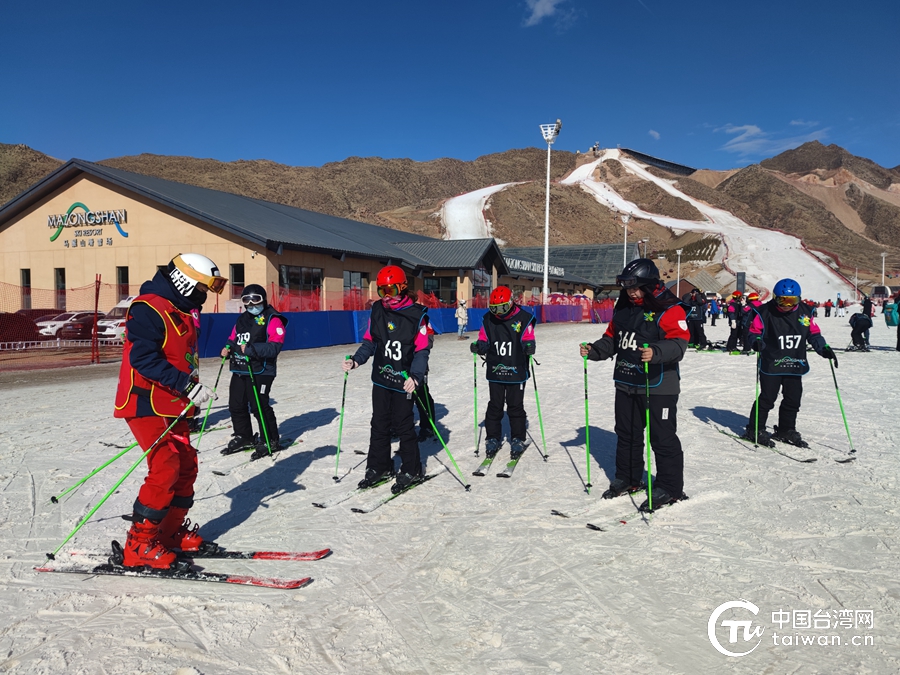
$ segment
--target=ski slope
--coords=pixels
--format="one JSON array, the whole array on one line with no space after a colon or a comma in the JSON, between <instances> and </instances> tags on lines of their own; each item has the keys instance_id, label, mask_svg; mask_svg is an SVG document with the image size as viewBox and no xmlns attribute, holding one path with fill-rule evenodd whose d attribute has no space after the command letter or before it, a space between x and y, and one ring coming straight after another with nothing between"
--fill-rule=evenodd
<instances>
[{"instance_id":1,"label":"ski slope","mask_svg":"<svg viewBox=\"0 0 900 675\"><path fill-rule=\"evenodd\" d=\"M484 217L484 211L488 201L492 195L518 183L505 183L484 188L449 199L443 204L440 216L446 239L470 239L489 238L493 236L489 224Z\"/></svg>"},{"instance_id":2,"label":"ski slope","mask_svg":"<svg viewBox=\"0 0 900 675\"><path fill-rule=\"evenodd\" d=\"M146 674L160 675L355 674L522 674L653 673L663 674L858 673L892 675L900 671L900 571L897 494L899 484L895 333L878 317L869 354L839 352L837 377L858 460L842 465L849 446L828 364L813 353L797 427L812 447L783 451L818 462L802 464L718 434L715 425L736 429L744 425L755 393L753 358L689 351L681 365L678 429L685 453L685 489L691 499L641 521L630 498L599 499L614 471L612 362L589 363L591 494L587 496L583 366L578 343L599 338L606 326L543 323L537 327L537 373L549 461L529 447L510 480L494 477L509 452L505 444L489 476L474 477L472 355L454 333L436 337L429 375L441 432L472 490L465 492L439 443L422 444L428 471L445 465L450 470L368 515L350 511L373 498L368 494L322 510L311 505L347 491L362 477L369 430L372 385L368 366L349 373L338 485L333 480L343 380L340 365L350 346L282 352L272 398L282 434L303 440L274 458L248 463L246 454L221 456L230 435L225 377L210 418L214 429L202 438L192 520L201 524L200 534L235 550L315 550L329 545L335 553L318 562L203 560L207 571L284 577L311 574L314 582L299 591L135 578L40 574L33 571L139 456L133 450L54 506L50 499L113 456L133 440L124 422L111 417L118 367L113 364L0 376L0 606L0 672L16 675ZM145 469L140 466L57 556L62 565L71 551L101 551L123 536ZM740 659L716 652L706 634L715 607L740 598L757 604L764 632L758 649ZM873 610L875 629L781 630L772 623L772 612ZM772 634L872 635L875 645L774 646ZM825 337L837 348L849 342L847 319L818 319ZM541 439L531 384L525 400L531 437ZM212 384L220 359L203 359L202 380ZM714 341L727 337L727 322L706 330ZM551 508L582 513L567 519L551 515ZM606 533L587 530L588 521L606 525ZM719 639L728 648L728 629L719 627ZM482 370L478 390L487 391Z\"/></svg>"},{"instance_id":3,"label":"ski slope","mask_svg":"<svg viewBox=\"0 0 900 675\"><path fill-rule=\"evenodd\" d=\"M791 277L800 283L803 297L823 302L827 299L836 300L838 293L844 298L855 298L853 287L821 260L803 249L800 239L783 233L753 227L728 212L711 206L692 198L676 189L673 185L647 171L644 165L616 149L606 149L597 160L579 167L561 182L568 185L579 185L608 208L639 218L650 220L673 230L695 231L719 235L725 244L722 260L732 272L746 271L748 282L757 288L771 290L779 279ZM677 219L647 212L625 199L607 184L593 178L593 172L599 164L610 159L617 159L630 173L655 184L668 193L690 203L707 218L707 222Z\"/></svg>"}]
</instances>

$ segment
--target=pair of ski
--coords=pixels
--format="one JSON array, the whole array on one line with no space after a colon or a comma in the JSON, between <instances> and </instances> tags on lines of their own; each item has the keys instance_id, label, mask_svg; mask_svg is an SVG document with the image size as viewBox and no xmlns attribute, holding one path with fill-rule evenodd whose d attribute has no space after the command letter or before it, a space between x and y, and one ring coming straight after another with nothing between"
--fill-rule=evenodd
<instances>
[{"instance_id":1,"label":"pair of ski","mask_svg":"<svg viewBox=\"0 0 900 675\"><path fill-rule=\"evenodd\" d=\"M196 568L185 559L241 559L295 561L312 561L319 560L331 554L331 548L306 552L256 551L231 551L217 546L202 552L183 552L173 569L159 569L147 567L132 568L121 566L122 548L115 540L112 544L113 553L108 562L91 567L34 567L35 571L89 575L101 575L135 577L146 577L163 579L236 584L282 589L298 589L312 582L312 577L280 578L208 572ZM90 553L84 555L103 555Z\"/></svg>"},{"instance_id":2,"label":"pair of ski","mask_svg":"<svg viewBox=\"0 0 900 675\"><path fill-rule=\"evenodd\" d=\"M473 471L473 475L481 477L487 475L500 449L492 455L486 455L478 467ZM512 477L514 471L524 453L524 448L523 453L514 458L511 456L502 471L496 474L497 477L506 478ZM525 450L530 444L530 442L525 442Z\"/></svg>"},{"instance_id":3,"label":"pair of ski","mask_svg":"<svg viewBox=\"0 0 900 675\"><path fill-rule=\"evenodd\" d=\"M354 513L370 513L403 494L428 481L446 471L446 467L442 465L437 469L424 474L422 481L414 483L398 493L390 492L360 506L351 508ZM313 506L320 508L329 508L349 500L357 495L370 492L391 481L393 477L388 477L374 485L366 488L357 488L323 501L313 502Z\"/></svg>"},{"instance_id":4,"label":"pair of ski","mask_svg":"<svg viewBox=\"0 0 900 675\"><path fill-rule=\"evenodd\" d=\"M605 532L617 527L631 523L638 519L643 522L648 517L661 509L680 503L689 499L689 496L683 494L681 498L667 503L662 506L654 508L653 512L643 512L636 508L623 515L607 519L590 521L585 524L586 528L595 531ZM551 510L551 514L566 518L572 518L586 513L595 507L595 505L572 512L571 511Z\"/></svg>"},{"instance_id":5,"label":"pair of ski","mask_svg":"<svg viewBox=\"0 0 900 675\"><path fill-rule=\"evenodd\" d=\"M784 457L800 463L812 463L816 462L818 458L813 457L804 459L796 457L778 449L773 442L771 445L763 445L763 446ZM730 431L716 426L715 428L721 433L745 445L750 444L756 445L753 440L733 433ZM851 455L841 459L834 459L835 462L841 464L847 464L854 461L856 457ZM801 447L809 447L807 444ZM778 440L773 437L773 441ZM797 448L802 446L793 446Z\"/></svg>"}]
</instances>

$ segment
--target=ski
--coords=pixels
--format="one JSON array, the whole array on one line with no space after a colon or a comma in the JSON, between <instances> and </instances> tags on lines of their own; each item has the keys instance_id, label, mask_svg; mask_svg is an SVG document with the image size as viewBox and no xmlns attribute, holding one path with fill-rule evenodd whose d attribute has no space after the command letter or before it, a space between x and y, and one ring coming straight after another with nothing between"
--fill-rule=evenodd
<instances>
[{"instance_id":1,"label":"ski","mask_svg":"<svg viewBox=\"0 0 900 675\"><path fill-rule=\"evenodd\" d=\"M384 484L390 481L392 477L388 477L374 485L366 488L356 488L340 495L334 497L330 499L319 502L313 502L312 505L318 508L327 508L334 506L350 499L358 494L371 490Z\"/></svg>"},{"instance_id":2,"label":"ski","mask_svg":"<svg viewBox=\"0 0 900 675\"><path fill-rule=\"evenodd\" d=\"M88 575L104 575L134 577L145 577L162 579L224 583L282 589L296 589L307 585L312 581L311 577L291 579L229 574L208 572L195 569L158 569L145 567L137 568L127 568L109 563L105 563L92 567L63 567L59 568L35 567L35 571L40 572L66 573Z\"/></svg>"},{"instance_id":3,"label":"ski","mask_svg":"<svg viewBox=\"0 0 900 675\"><path fill-rule=\"evenodd\" d=\"M504 478L508 478L512 477L514 471L521 458L524 454L524 448L523 453L514 459L511 457L502 471L496 474L498 478L499 477ZM526 442L525 449L531 444Z\"/></svg>"},{"instance_id":4,"label":"ski","mask_svg":"<svg viewBox=\"0 0 900 675\"><path fill-rule=\"evenodd\" d=\"M590 522L586 523L586 527L591 530L604 532L610 529L633 522L635 517L639 517L643 521L645 516L649 516L655 513L661 509L666 508L684 501L688 501L689 497L683 494L681 498L667 503L662 506L654 508L652 512L644 512L636 510L622 516L611 519L603 524L599 524Z\"/></svg>"},{"instance_id":5,"label":"ski","mask_svg":"<svg viewBox=\"0 0 900 675\"><path fill-rule=\"evenodd\" d=\"M485 457L480 464L473 473L473 475L478 476L485 476L488 472L493 461L497 454L498 453L494 453L493 455Z\"/></svg>"},{"instance_id":6,"label":"ski","mask_svg":"<svg viewBox=\"0 0 900 675\"><path fill-rule=\"evenodd\" d=\"M328 556L333 552L329 547L316 551L293 552L287 551L231 551L220 547L214 550L202 551L183 551L178 553L179 557L184 557L194 559L243 559L266 560L297 561L316 561Z\"/></svg>"},{"instance_id":7,"label":"ski","mask_svg":"<svg viewBox=\"0 0 900 675\"><path fill-rule=\"evenodd\" d=\"M369 513L379 508L397 497L408 492L417 486L422 484L446 471L446 468L442 465L440 469L425 474L421 482L413 484L404 490L398 493L391 493L368 504L358 507L353 507L351 510L356 513Z\"/></svg>"},{"instance_id":8,"label":"ski","mask_svg":"<svg viewBox=\"0 0 900 675\"><path fill-rule=\"evenodd\" d=\"M800 463L812 463L817 461L817 458L811 458L803 459L795 457L777 449L773 446L764 445L761 447L765 447L769 449L773 452L787 458ZM739 436L723 429L716 427L719 432L744 444L753 443L753 441L742 436Z\"/></svg>"}]
</instances>

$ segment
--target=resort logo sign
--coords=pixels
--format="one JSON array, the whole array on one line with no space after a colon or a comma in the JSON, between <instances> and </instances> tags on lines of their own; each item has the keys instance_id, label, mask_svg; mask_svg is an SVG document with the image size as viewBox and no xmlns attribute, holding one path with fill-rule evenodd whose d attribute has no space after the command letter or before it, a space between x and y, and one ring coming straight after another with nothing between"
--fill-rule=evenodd
<instances>
[{"instance_id":1,"label":"resort logo sign","mask_svg":"<svg viewBox=\"0 0 900 675\"><path fill-rule=\"evenodd\" d=\"M57 229L50 238L51 242L55 241L66 228L88 228L83 231L75 230L75 237L98 235L102 235L102 230L94 229L106 225L114 225L118 232L124 237L129 237L128 233L122 229L122 224L127 222L127 211L123 209L119 210L93 211L81 202L75 202L69 208L65 214L52 215L48 216L48 227Z\"/></svg>"}]
</instances>

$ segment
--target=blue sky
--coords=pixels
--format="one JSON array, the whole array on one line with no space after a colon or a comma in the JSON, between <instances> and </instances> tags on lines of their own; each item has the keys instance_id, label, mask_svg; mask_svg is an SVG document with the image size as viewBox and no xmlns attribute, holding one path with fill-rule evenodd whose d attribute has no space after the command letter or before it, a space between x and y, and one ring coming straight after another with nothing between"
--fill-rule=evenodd
<instances>
[{"instance_id":1,"label":"blue sky","mask_svg":"<svg viewBox=\"0 0 900 675\"><path fill-rule=\"evenodd\" d=\"M748 165L811 139L836 144L889 168L900 164L900 4L897 0L818 1L652 0L536 0L432 2L230 2L56 2L6 4L0 46L0 143L23 143L54 157L96 160L145 152L232 160L267 159L291 165L316 166L354 156L469 159L506 149L544 145L537 125L562 118L563 128L555 147L571 151L620 145L697 167L720 169Z\"/></svg>"}]
</instances>

